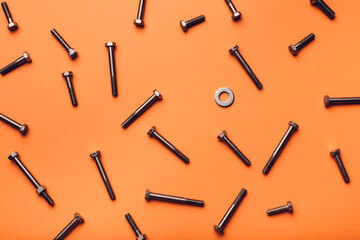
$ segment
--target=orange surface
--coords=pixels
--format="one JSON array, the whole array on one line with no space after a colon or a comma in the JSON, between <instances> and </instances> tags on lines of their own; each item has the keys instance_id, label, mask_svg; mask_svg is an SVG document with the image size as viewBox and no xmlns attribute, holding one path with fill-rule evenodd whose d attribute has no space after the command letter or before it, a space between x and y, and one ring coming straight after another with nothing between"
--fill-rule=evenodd
<instances>
[{"instance_id":1,"label":"orange surface","mask_svg":"<svg viewBox=\"0 0 360 240\"><path fill-rule=\"evenodd\" d=\"M1 194L0 203L0 239L53 239L72 218L76 210L84 216L86 222L70 234L68 239L136 239L125 218L125 213L130 212L142 232L152 239L359 239L360 201L360 155L358 139L360 135L359 106L350 106L325 108L322 101L324 95L335 97L360 95L360 47L359 17L360 0L326 1L337 14L333 22L307 1L269 0L234 0L234 4L243 15L241 21L234 23L230 17L230 11L223 0L147 1L145 12L145 28L139 29L132 23L137 14L138 0L39 1L9 0L8 5L19 28L14 34L7 31L5 17L1 14L0 62L1 68L27 50L34 61L1 78L0 111L20 122L29 124L29 133L24 137L1 122L0 155ZM46 186L55 203L53 209L35 193L35 189L15 164L6 159L14 151L18 151L23 162L40 182ZM205 208L144 201L147 187L153 191L204 200ZM288 120L296 121L300 126L268 175L264 176L261 171L288 127ZM158 89L164 98L125 130L119 125L151 95L153 89ZM222 237L211 228L218 223L243 186L248 190L248 194L226 228ZM108 41L115 41L119 97L111 97L108 54L104 45ZM191 159L187 166L158 142L146 135L152 125ZM239 64L227 51L237 43L241 52L264 86L262 92L256 88ZM103 162L117 198L114 202L110 200L95 164L88 154L101 149ZM253 163L248 169L216 136L226 128L228 135ZM230 108L222 109L214 103L214 92L224 86L231 88L235 95L235 102ZM64 50L49 32L54 27L79 53L78 59L71 61ZM341 148L343 160L351 180L348 185L344 183L336 164L328 153L335 148ZM315 33L316 39L295 58L287 50L288 45L297 42L311 32ZM69 70L75 72L73 81L79 104L77 108L72 107L67 89L61 73ZM293 201L294 213L268 217L265 212L269 208L284 204L289 200ZM206 21L183 34L178 23L202 14L206 15Z\"/></svg>"}]
</instances>

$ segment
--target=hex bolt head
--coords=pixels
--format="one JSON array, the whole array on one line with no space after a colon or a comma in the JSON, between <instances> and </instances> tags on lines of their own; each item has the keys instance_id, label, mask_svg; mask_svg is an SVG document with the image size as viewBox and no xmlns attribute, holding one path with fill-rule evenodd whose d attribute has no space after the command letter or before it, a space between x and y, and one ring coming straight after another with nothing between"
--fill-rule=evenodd
<instances>
[{"instance_id":1,"label":"hex bolt head","mask_svg":"<svg viewBox=\"0 0 360 240\"><path fill-rule=\"evenodd\" d=\"M291 215L293 212L293 206L291 202L292 201L288 201L286 205L270 209L266 211L268 216L270 216L286 212L289 212Z\"/></svg>"},{"instance_id":2,"label":"hex bolt head","mask_svg":"<svg viewBox=\"0 0 360 240\"><path fill-rule=\"evenodd\" d=\"M328 18L332 20L333 19L335 18L335 12L322 0L310 0L310 3L313 5L318 7L322 12L326 14L327 17L328 15Z\"/></svg>"},{"instance_id":3,"label":"hex bolt head","mask_svg":"<svg viewBox=\"0 0 360 240\"><path fill-rule=\"evenodd\" d=\"M304 47L314 40L315 38L315 34L311 33L306 37L296 44L294 45L289 45L288 49L293 56L297 56L298 52Z\"/></svg>"},{"instance_id":4,"label":"hex bolt head","mask_svg":"<svg viewBox=\"0 0 360 240\"><path fill-rule=\"evenodd\" d=\"M345 182L345 183L349 183L350 181L350 180L344 165L340 156L340 149L336 149L330 152L331 157L333 157L335 159L340 171Z\"/></svg>"}]
</instances>

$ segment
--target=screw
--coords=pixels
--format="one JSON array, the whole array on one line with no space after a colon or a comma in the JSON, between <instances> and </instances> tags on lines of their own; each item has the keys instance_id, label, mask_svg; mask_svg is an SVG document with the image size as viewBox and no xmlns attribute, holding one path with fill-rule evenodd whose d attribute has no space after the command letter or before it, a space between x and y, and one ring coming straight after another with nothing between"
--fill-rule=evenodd
<instances>
[{"instance_id":1,"label":"screw","mask_svg":"<svg viewBox=\"0 0 360 240\"><path fill-rule=\"evenodd\" d=\"M236 45L228 51L230 52L230 53L237 58L237 59L243 67L247 73L259 90L263 89L262 88L262 85L255 75L250 67L240 53L238 49L238 45Z\"/></svg>"},{"instance_id":2,"label":"screw","mask_svg":"<svg viewBox=\"0 0 360 240\"><path fill-rule=\"evenodd\" d=\"M111 79L112 95L115 97L119 96L118 95L117 87L116 72L115 64L114 53L116 47L116 43L114 42L108 42L104 45L108 48L109 55L109 59L110 73Z\"/></svg>"},{"instance_id":3,"label":"screw","mask_svg":"<svg viewBox=\"0 0 360 240\"><path fill-rule=\"evenodd\" d=\"M146 238L146 234L142 234L138 228L136 224L130 214L131 213L127 213L125 216L126 219L130 225L137 237L137 240L145 240Z\"/></svg>"},{"instance_id":4,"label":"screw","mask_svg":"<svg viewBox=\"0 0 360 240\"><path fill-rule=\"evenodd\" d=\"M241 13L237 11L237 10L233 4L231 0L225 0L225 1L229 7L233 14L231 17L232 17L233 21L236 21L240 19L242 15Z\"/></svg>"},{"instance_id":5,"label":"screw","mask_svg":"<svg viewBox=\"0 0 360 240\"><path fill-rule=\"evenodd\" d=\"M11 31L14 31L18 29L18 25L17 23L13 21L12 16L6 2L2 2L1 4L4 12L9 24L8 24L7 28Z\"/></svg>"},{"instance_id":6,"label":"screw","mask_svg":"<svg viewBox=\"0 0 360 240\"><path fill-rule=\"evenodd\" d=\"M182 30L184 31L182 32L187 32L188 29L196 25L205 21L205 16L203 15L201 15L197 17L187 21L183 21L185 20L180 21L180 25Z\"/></svg>"},{"instance_id":7,"label":"screw","mask_svg":"<svg viewBox=\"0 0 360 240\"><path fill-rule=\"evenodd\" d=\"M228 210L218 225L214 225L213 227L217 232L222 234L227 224L228 223L235 212L245 196L246 196L247 192L247 191L244 187L240 192L236 198L233 203Z\"/></svg>"},{"instance_id":8,"label":"screw","mask_svg":"<svg viewBox=\"0 0 360 240\"><path fill-rule=\"evenodd\" d=\"M290 45L288 48L290 52L293 56L296 56L300 50L311 42L315 39L315 35L312 33L306 37L296 44L294 45Z\"/></svg>"},{"instance_id":9,"label":"screw","mask_svg":"<svg viewBox=\"0 0 360 240\"><path fill-rule=\"evenodd\" d=\"M310 0L311 4L318 7L321 11L325 13L330 19L334 19L335 17L335 13L324 1L320 0Z\"/></svg>"},{"instance_id":10,"label":"screw","mask_svg":"<svg viewBox=\"0 0 360 240\"><path fill-rule=\"evenodd\" d=\"M17 165L31 182L35 187L37 192L40 196L44 197L47 202L52 206L54 205L54 203L50 196L47 193L46 188L44 185L40 185L40 184L25 166L20 160L19 158L19 154L16 152L14 152L10 155L9 155L8 159L14 161Z\"/></svg>"},{"instance_id":11,"label":"screw","mask_svg":"<svg viewBox=\"0 0 360 240\"><path fill-rule=\"evenodd\" d=\"M66 236L75 228L80 224L84 222L84 220L82 216L78 213L76 213L74 214L74 218L57 236L53 239L56 240L60 240L65 239Z\"/></svg>"},{"instance_id":12,"label":"screw","mask_svg":"<svg viewBox=\"0 0 360 240\"><path fill-rule=\"evenodd\" d=\"M346 170L343 164L342 160L340 156L340 149L337 149L331 152L330 153L330 154L336 161L341 173L343 178L345 182L345 183L349 183L350 180Z\"/></svg>"},{"instance_id":13,"label":"screw","mask_svg":"<svg viewBox=\"0 0 360 240\"><path fill-rule=\"evenodd\" d=\"M145 5L145 0L140 0L139 5L138 11L137 18L138 19L134 20L134 24L138 27L144 27L144 23L145 24L143 20L144 11Z\"/></svg>"},{"instance_id":14,"label":"screw","mask_svg":"<svg viewBox=\"0 0 360 240\"><path fill-rule=\"evenodd\" d=\"M1 120L7 124L17 129L20 133L20 134L24 136L27 133L28 129L28 125L26 124L20 125L22 124L20 124L8 117L0 113L0 120Z\"/></svg>"},{"instance_id":15,"label":"screw","mask_svg":"<svg viewBox=\"0 0 360 240\"><path fill-rule=\"evenodd\" d=\"M61 75L65 78L69 92L71 100L73 106L76 107L78 105L76 97L73 86L72 82L72 78L73 74L71 71L66 71L68 72L65 72Z\"/></svg>"},{"instance_id":16,"label":"screw","mask_svg":"<svg viewBox=\"0 0 360 240\"><path fill-rule=\"evenodd\" d=\"M204 201L180 197L168 195L161 194L155 193L150 192L150 190L146 190L145 199L146 200L148 201L153 200L163 201L168 202L180 204L190 205L195 206L199 206L203 207L204 205Z\"/></svg>"},{"instance_id":17,"label":"screw","mask_svg":"<svg viewBox=\"0 0 360 240\"><path fill-rule=\"evenodd\" d=\"M127 119L120 125L125 129L131 124L140 116L151 106L156 102L159 100L162 100L162 96L157 90L153 90L153 92L154 94L144 103Z\"/></svg>"},{"instance_id":18,"label":"screw","mask_svg":"<svg viewBox=\"0 0 360 240\"><path fill-rule=\"evenodd\" d=\"M50 31L52 34L60 43L68 52L68 56L69 55L71 59L75 59L78 55L77 50L74 49L69 46L68 44L60 35L55 29L53 29Z\"/></svg>"},{"instance_id":19,"label":"screw","mask_svg":"<svg viewBox=\"0 0 360 240\"><path fill-rule=\"evenodd\" d=\"M95 162L97 166L101 176L105 185L109 195L111 199L111 200L115 200L115 196L112 188L105 171L103 167L102 163L100 159L101 153L100 151L97 151L90 154L90 155L93 159Z\"/></svg>"},{"instance_id":20,"label":"screw","mask_svg":"<svg viewBox=\"0 0 360 240\"><path fill-rule=\"evenodd\" d=\"M31 61L31 59L28 53L26 52L24 52L22 56L0 70L0 74L3 75L7 74L8 73L17 68L26 63L30 63Z\"/></svg>"},{"instance_id":21,"label":"screw","mask_svg":"<svg viewBox=\"0 0 360 240\"><path fill-rule=\"evenodd\" d=\"M189 159L175 147L168 141L156 131L156 127L154 125L148 132L147 134L151 137L153 137L160 141L160 142L170 150L183 161L188 164L189 163Z\"/></svg>"},{"instance_id":22,"label":"screw","mask_svg":"<svg viewBox=\"0 0 360 240\"><path fill-rule=\"evenodd\" d=\"M328 108L333 105L343 105L356 104L360 104L360 97L353 97L335 98L330 98L331 97L327 96L328 95L324 96L324 104L326 108Z\"/></svg>"},{"instance_id":23,"label":"screw","mask_svg":"<svg viewBox=\"0 0 360 240\"><path fill-rule=\"evenodd\" d=\"M293 207L291 202L289 201L288 200L287 205L282 206L270 209L266 211L268 216L270 216L286 212L289 212L291 215L293 212Z\"/></svg>"},{"instance_id":24,"label":"screw","mask_svg":"<svg viewBox=\"0 0 360 240\"><path fill-rule=\"evenodd\" d=\"M289 127L282 139L270 158L263 170L263 174L267 175L270 170L282 151L292 135L293 135L294 132L298 130L298 125L294 122L291 121L287 124L289 124Z\"/></svg>"}]
</instances>

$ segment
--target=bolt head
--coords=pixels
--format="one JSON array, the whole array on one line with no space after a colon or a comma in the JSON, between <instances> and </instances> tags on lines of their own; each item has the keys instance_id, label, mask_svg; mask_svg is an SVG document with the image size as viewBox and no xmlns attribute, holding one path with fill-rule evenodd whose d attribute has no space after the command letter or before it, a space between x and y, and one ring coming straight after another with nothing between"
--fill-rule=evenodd
<instances>
[{"instance_id":1,"label":"bolt head","mask_svg":"<svg viewBox=\"0 0 360 240\"><path fill-rule=\"evenodd\" d=\"M237 21L240 20L240 19L242 15L240 12L237 12L233 14L232 17L233 21Z\"/></svg>"},{"instance_id":2,"label":"bolt head","mask_svg":"<svg viewBox=\"0 0 360 240\"><path fill-rule=\"evenodd\" d=\"M147 188L145 196L145 200L149 201L150 199L150 190L148 189Z\"/></svg>"},{"instance_id":3,"label":"bolt head","mask_svg":"<svg viewBox=\"0 0 360 240\"><path fill-rule=\"evenodd\" d=\"M298 124L294 123L296 122L289 121L289 123L288 124L293 127L296 129L294 130L298 130Z\"/></svg>"},{"instance_id":4,"label":"bolt head","mask_svg":"<svg viewBox=\"0 0 360 240\"><path fill-rule=\"evenodd\" d=\"M30 63L31 61L31 59L28 53L26 51L25 53L24 51L23 56L26 61L26 62Z\"/></svg>"},{"instance_id":5,"label":"bolt head","mask_svg":"<svg viewBox=\"0 0 360 240\"><path fill-rule=\"evenodd\" d=\"M289 209L289 211L292 215L293 211L293 206L290 200L289 202L288 200L287 205Z\"/></svg>"},{"instance_id":6,"label":"bolt head","mask_svg":"<svg viewBox=\"0 0 360 240\"><path fill-rule=\"evenodd\" d=\"M89 155L93 158L102 156L101 155L101 152L99 151L97 151L92 153Z\"/></svg>"},{"instance_id":7,"label":"bolt head","mask_svg":"<svg viewBox=\"0 0 360 240\"><path fill-rule=\"evenodd\" d=\"M153 93L157 96L158 100L162 100L162 95L155 89L154 91L153 89Z\"/></svg>"},{"instance_id":8,"label":"bolt head","mask_svg":"<svg viewBox=\"0 0 360 240\"><path fill-rule=\"evenodd\" d=\"M141 19L136 19L135 21L134 19L134 24L139 27L144 27L144 23L145 24L143 20Z\"/></svg>"},{"instance_id":9,"label":"bolt head","mask_svg":"<svg viewBox=\"0 0 360 240\"><path fill-rule=\"evenodd\" d=\"M146 238L146 234L145 234L138 236L136 240L145 240Z\"/></svg>"},{"instance_id":10,"label":"bolt head","mask_svg":"<svg viewBox=\"0 0 360 240\"><path fill-rule=\"evenodd\" d=\"M115 48L116 47L116 43L114 42L106 42L105 45L107 47L114 47Z\"/></svg>"},{"instance_id":11,"label":"bolt head","mask_svg":"<svg viewBox=\"0 0 360 240\"><path fill-rule=\"evenodd\" d=\"M154 125L148 132L147 134L150 136L152 136L152 134L156 131L156 127Z\"/></svg>"},{"instance_id":12,"label":"bolt head","mask_svg":"<svg viewBox=\"0 0 360 240\"><path fill-rule=\"evenodd\" d=\"M84 218L78 213L75 213L74 216L74 218L78 220L81 224L82 223L84 222Z\"/></svg>"},{"instance_id":13,"label":"bolt head","mask_svg":"<svg viewBox=\"0 0 360 240\"><path fill-rule=\"evenodd\" d=\"M72 50L71 48L68 52L68 56L69 55L71 59L75 59L78 55L77 50L72 48Z\"/></svg>"},{"instance_id":14,"label":"bolt head","mask_svg":"<svg viewBox=\"0 0 360 240\"><path fill-rule=\"evenodd\" d=\"M14 151L16 152L14 152L10 155L9 155L8 159L10 160L14 160L16 156L17 158L19 156L18 152Z\"/></svg>"},{"instance_id":15,"label":"bolt head","mask_svg":"<svg viewBox=\"0 0 360 240\"><path fill-rule=\"evenodd\" d=\"M331 106L330 97L326 95L325 97L324 95L324 101L323 99L324 105L327 109L328 108Z\"/></svg>"},{"instance_id":16,"label":"bolt head","mask_svg":"<svg viewBox=\"0 0 360 240\"><path fill-rule=\"evenodd\" d=\"M335 156L340 154L340 149L336 149L332 151L331 150L330 154L332 157L336 157Z\"/></svg>"},{"instance_id":17,"label":"bolt head","mask_svg":"<svg viewBox=\"0 0 360 240\"><path fill-rule=\"evenodd\" d=\"M232 54L233 56L234 52L238 51L238 45L236 45L229 50L230 54Z\"/></svg>"},{"instance_id":18,"label":"bolt head","mask_svg":"<svg viewBox=\"0 0 360 240\"><path fill-rule=\"evenodd\" d=\"M181 22L180 20L180 25L182 30L184 31L182 32L187 32L188 26L187 28L186 22L182 20Z\"/></svg>"},{"instance_id":19,"label":"bolt head","mask_svg":"<svg viewBox=\"0 0 360 240\"><path fill-rule=\"evenodd\" d=\"M18 29L18 24L16 22L13 22L9 23L7 27L9 29L7 30L14 31Z\"/></svg>"},{"instance_id":20,"label":"bolt head","mask_svg":"<svg viewBox=\"0 0 360 240\"><path fill-rule=\"evenodd\" d=\"M293 56L296 56L298 52L294 45L291 45L288 47L290 52Z\"/></svg>"},{"instance_id":21,"label":"bolt head","mask_svg":"<svg viewBox=\"0 0 360 240\"><path fill-rule=\"evenodd\" d=\"M21 135L23 135L23 136L27 133L28 129L28 125L27 124L23 124L20 129L19 132L20 130Z\"/></svg>"},{"instance_id":22,"label":"bolt head","mask_svg":"<svg viewBox=\"0 0 360 240\"><path fill-rule=\"evenodd\" d=\"M226 130L223 131L217 136L218 140L222 140L226 135L227 131L226 133Z\"/></svg>"},{"instance_id":23,"label":"bolt head","mask_svg":"<svg viewBox=\"0 0 360 240\"><path fill-rule=\"evenodd\" d=\"M40 196L42 192L46 190L46 189L45 185L44 185L40 186L40 187L36 189L36 191Z\"/></svg>"},{"instance_id":24,"label":"bolt head","mask_svg":"<svg viewBox=\"0 0 360 240\"><path fill-rule=\"evenodd\" d=\"M67 71L63 73L62 72L62 76L65 78L70 77L70 79L73 75L72 71Z\"/></svg>"},{"instance_id":25,"label":"bolt head","mask_svg":"<svg viewBox=\"0 0 360 240\"><path fill-rule=\"evenodd\" d=\"M216 225L213 226L213 227L218 233L223 234L223 229L221 228Z\"/></svg>"}]
</instances>

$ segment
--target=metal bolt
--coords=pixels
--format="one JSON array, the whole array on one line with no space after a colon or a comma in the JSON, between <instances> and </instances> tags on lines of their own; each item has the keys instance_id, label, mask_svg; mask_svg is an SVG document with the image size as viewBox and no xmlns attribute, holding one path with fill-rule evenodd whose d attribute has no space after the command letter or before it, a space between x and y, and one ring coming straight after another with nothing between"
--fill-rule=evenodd
<instances>
[{"instance_id":1,"label":"metal bolt","mask_svg":"<svg viewBox=\"0 0 360 240\"><path fill-rule=\"evenodd\" d=\"M205 16L203 15L201 15L197 17L187 21L183 21L185 20L180 21L180 25L182 30L184 31L182 32L187 32L188 29L196 25L205 21Z\"/></svg>"},{"instance_id":2,"label":"metal bolt","mask_svg":"<svg viewBox=\"0 0 360 240\"><path fill-rule=\"evenodd\" d=\"M18 25L17 23L13 21L12 16L6 2L2 2L1 4L6 17L8 22L8 26L7 27L10 31L14 31L18 29Z\"/></svg>"},{"instance_id":3,"label":"metal bolt","mask_svg":"<svg viewBox=\"0 0 360 240\"><path fill-rule=\"evenodd\" d=\"M61 75L65 78L67 85L71 100L73 106L76 107L78 105L76 97L73 86L72 82L72 78L73 74L71 71L66 71L68 72L65 72Z\"/></svg>"},{"instance_id":4,"label":"metal bolt","mask_svg":"<svg viewBox=\"0 0 360 240\"><path fill-rule=\"evenodd\" d=\"M136 20L134 20L134 24L138 27L144 27L144 23L145 24L143 20L144 11L145 7L145 0L140 0L139 5L138 12Z\"/></svg>"},{"instance_id":5,"label":"metal bolt","mask_svg":"<svg viewBox=\"0 0 360 240\"><path fill-rule=\"evenodd\" d=\"M232 17L233 21L236 21L240 19L242 14L239 12L237 10L233 4L231 0L225 0L225 1L229 7L233 14L231 17Z\"/></svg>"},{"instance_id":6,"label":"metal bolt","mask_svg":"<svg viewBox=\"0 0 360 240\"><path fill-rule=\"evenodd\" d=\"M260 91L262 89L262 85L256 76L253 72L252 70L243 57L240 53L238 49L238 45L236 45L228 51L233 55L234 56L235 56L247 73L251 79Z\"/></svg>"},{"instance_id":7,"label":"metal bolt","mask_svg":"<svg viewBox=\"0 0 360 240\"><path fill-rule=\"evenodd\" d=\"M350 180L346 170L343 164L342 160L340 156L340 149L337 149L331 152L330 153L331 156L335 159L337 164L339 168L343 178L345 182L345 183L349 183Z\"/></svg>"},{"instance_id":8,"label":"metal bolt","mask_svg":"<svg viewBox=\"0 0 360 240\"><path fill-rule=\"evenodd\" d=\"M0 70L0 74L3 75L7 74L8 73L17 68L26 63L30 63L31 61L31 59L28 53L26 52L24 52L22 56Z\"/></svg>"},{"instance_id":9,"label":"metal bolt","mask_svg":"<svg viewBox=\"0 0 360 240\"><path fill-rule=\"evenodd\" d=\"M102 163L100 159L101 153L100 151L97 151L90 154L90 155L93 159L95 162L97 166L103 181L105 185L109 195L111 199L111 200L115 200L115 195L112 188L107 176L107 175L103 167Z\"/></svg>"},{"instance_id":10,"label":"metal bolt","mask_svg":"<svg viewBox=\"0 0 360 240\"><path fill-rule=\"evenodd\" d=\"M188 205L204 207L204 201L180 197L168 195L161 194L149 192L151 191L146 189L145 200L149 201L152 200L156 200L161 201Z\"/></svg>"},{"instance_id":11,"label":"metal bolt","mask_svg":"<svg viewBox=\"0 0 360 240\"><path fill-rule=\"evenodd\" d=\"M25 124L22 125L8 117L0 113L0 120L1 120L7 124L13 127L14 128L16 128L20 133L20 134L24 136L27 132L28 130L28 126L29 125Z\"/></svg>"},{"instance_id":12,"label":"metal bolt","mask_svg":"<svg viewBox=\"0 0 360 240\"><path fill-rule=\"evenodd\" d=\"M168 141L156 131L156 127L154 125L148 132L147 134L151 137L153 137L158 140L165 146L170 150L183 161L188 164L189 163L189 159L175 147Z\"/></svg>"},{"instance_id":13,"label":"metal bolt","mask_svg":"<svg viewBox=\"0 0 360 240\"><path fill-rule=\"evenodd\" d=\"M310 0L311 4L318 7L321 11L325 13L330 19L334 19L335 17L335 12L322 0Z\"/></svg>"},{"instance_id":14,"label":"metal bolt","mask_svg":"<svg viewBox=\"0 0 360 240\"><path fill-rule=\"evenodd\" d=\"M54 203L50 196L47 193L46 188L44 185L40 185L40 184L31 173L20 160L19 158L19 154L16 152L14 152L10 155L9 155L8 159L14 161L17 165L36 188L36 192L41 196L44 197L47 202L52 206L54 205Z\"/></svg>"},{"instance_id":15,"label":"metal bolt","mask_svg":"<svg viewBox=\"0 0 360 240\"><path fill-rule=\"evenodd\" d=\"M51 32L53 36L57 39L62 46L67 50L68 54L69 55L71 59L75 59L78 55L77 50L74 49L69 46L69 45L61 36L55 29L53 29L49 32Z\"/></svg>"},{"instance_id":16,"label":"metal bolt","mask_svg":"<svg viewBox=\"0 0 360 240\"><path fill-rule=\"evenodd\" d=\"M116 97L118 96L117 85L116 72L115 63L114 52L116 47L116 43L114 42L108 42L104 44L108 48L109 56L109 60L110 72L111 80L112 94L115 98Z\"/></svg>"},{"instance_id":17,"label":"metal bolt","mask_svg":"<svg viewBox=\"0 0 360 240\"><path fill-rule=\"evenodd\" d=\"M266 175L270 170L277 159L286 145L293 134L294 132L298 130L298 125L294 122L291 121L287 124L289 124L289 127L285 134L281 140L279 144L275 150L264 168L262 172Z\"/></svg>"},{"instance_id":18,"label":"metal bolt","mask_svg":"<svg viewBox=\"0 0 360 240\"><path fill-rule=\"evenodd\" d=\"M84 220L82 216L78 213L76 213L74 214L74 218L57 236L53 239L56 240L61 240L65 239L66 236L74 229L80 224L84 222Z\"/></svg>"},{"instance_id":19,"label":"metal bolt","mask_svg":"<svg viewBox=\"0 0 360 240\"><path fill-rule=\"evenodd\" d=\"M333 105L343 105L356 104L360 104L360 97L352 97L334 98L330 98L331 97L327 96L328 95L324 96L324 104L326 108L328 108Z\"/></svg>"},{"instance_id":20,"label":"metal bolt","mask_svg":"<svg viewBox=\"0 0 360 240\"><path fill-rule=\"evenodd\" d=\"M146 234L142 234L140 230L138 228L132 217L131 217L130 213L127 213L125 216L126 219L130 225L134 232L137 237L137 240L145 240L146 238Z\"/></svg>"},{"instance_id":21,"label":"metal bolt","mask_svg":"<svg viewBox=\"0 0 360 240\"><path fill-rule=\"evenodd\" d=\"M300 50L311 42L315 39L315 35L312 33L306 37L296 44L294 45L290 45L288 48L290 52L293 56L296 56Z\"/></svg>"},{"instance_id":22,"label":"metal bolt","mask_svg":"<svg viewBox=\"0 0 360 240\"><path fill-rule=\"evenodd\" d=\"M289 212L291 215L293 212L293 207L291 202L289 201L288 200L287 205L282 206L270 209L266 211L268 216L270 216L286 212Z\"/></svg>"},{"instance_id":23,"label":"metal bolt","mask_svg":"<svg viewBox=\"0 0 360 240\"><path fill-rule=\"evenodd\" d=\"M162 95L156 90L153 91L154 94L146 101L127 119L120 125L125 129L132 123L140 116L151 106L156 102L159 100L162 100Z\"/></svg>"},{"instance_id":24,"label":"metal bolt","mask_svg":"<svg viewBox=\"0 0 360 240\"><path fill-rule=\"evenodd\" d=\"M227 224L228 223L235 212L245 196L246 196L247 192L247 191L244 187L240 192L236 198L233 203L228 210L218 225L214 225L214 227L213 227L217 232L222 234Z\"/></svg>"}]
</instances>

